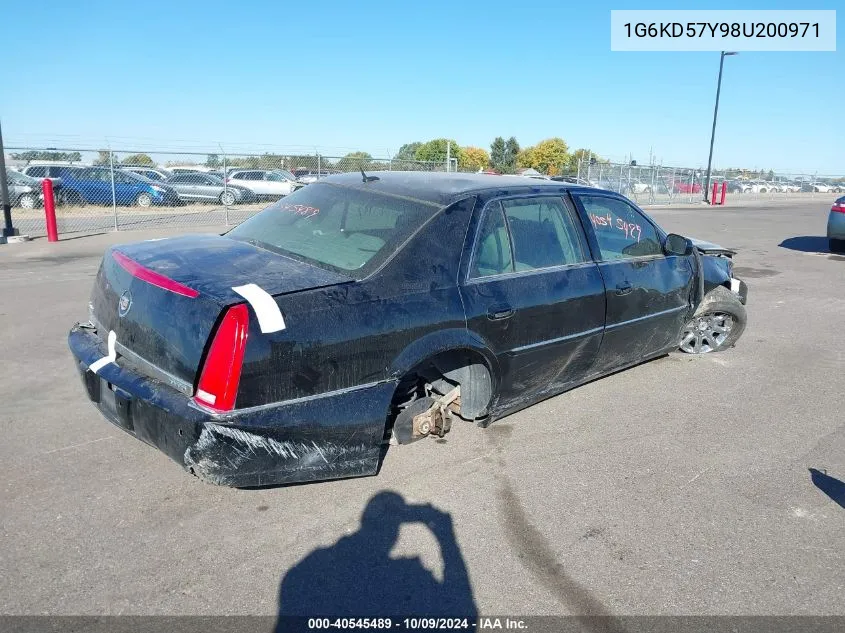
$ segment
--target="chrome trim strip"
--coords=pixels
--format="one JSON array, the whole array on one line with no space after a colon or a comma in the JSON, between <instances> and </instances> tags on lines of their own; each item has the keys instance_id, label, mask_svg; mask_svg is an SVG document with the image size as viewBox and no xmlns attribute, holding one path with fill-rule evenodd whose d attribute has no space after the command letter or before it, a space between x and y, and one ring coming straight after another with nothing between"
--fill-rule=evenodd
<instances>
[{"instance_id":1,"label":"chrome trim strip","mask_svg":"<svg viewBox=\"0 0 845 633\"><path fill-rule=\"evenodd\" d=\"M280 408L285 406L298 404L324 398L331 397L374 387L394 381L386 380L381 380L313 395L307 396L271 403L249 407L240 408L225 412L216 412L203 407L192 400L189 401L189 406L201 411L206 414L210 415L215 421L225 421L229 418L236 418L242 414L247 414L274 408Z\"/></svg>"},{"instance_id":2,"label":"chrome trim strip","mask_svg":"<svg viewBox=\"0 0 845 633\"><path fill-rule=\"evenodd\" d=\"M640 317L605 326L605 330L608 330L622 326L641 321L651 318L660 316L689 309L691 306L684 305L654 313Z\"/></svg>"},{"instance_id":3,"label":"chrome trim strip","mask_svg":"<svg viewBox=\"0 0 845 633\"><path fill-rule=\"evenodd\" d=\"M598 327L581 332L535 343L517 347L510 350L507 353L519 352L547 345L574 339L593 334L602 331L605 327Z\"/></svg>"},{"instance_id":4,"label":"chrome trim strip","mask_svg":"<svg viewBox=\"0 0 845 633\"><path fill-rule=\"evenodd\" d=\"M187 396L193 396L193 385L182 379L175 376L151 363L136 353L132 351L117 341L115 344L115 349L118 355L118 360L122 357L127 359L129 363L151 378L161 381Z\"/></svg>"},{"instance_id":5,"label":"chrome trim strip","mask_svg":"<svg viewBox=\"0 0 845 633\"><path fill-rule=\"evenodd\" d=\"M546 273L561 272L571 269L594 267L598 266L596 262L590 261L568 264L563 264L549 267L539 268L534 268L526 270L503 273L480 277L471 277L466 280L465 285L473 285L487 282Z\"/></svg>"}]
</instances>

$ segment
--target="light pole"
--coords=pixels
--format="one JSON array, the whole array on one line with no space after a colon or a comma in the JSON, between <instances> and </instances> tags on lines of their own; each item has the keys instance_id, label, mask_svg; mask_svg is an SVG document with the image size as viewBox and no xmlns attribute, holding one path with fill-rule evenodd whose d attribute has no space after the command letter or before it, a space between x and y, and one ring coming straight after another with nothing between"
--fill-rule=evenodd
<instances>
[{"instance_id":1,"label":"light pole","mask_svg":"<svg viewBox=\"0 0 845 633\"><path fill-rule=\"evenodd\" d=\"M724 59L727 56L737 55L738 52L722 51L720 55L720 65L718 78L716 98L711 135L710 147L704 192L704 201L708 203L708 199L710 184L711 170L715 133L720 93Z\"/></svg>"}]
</instances>

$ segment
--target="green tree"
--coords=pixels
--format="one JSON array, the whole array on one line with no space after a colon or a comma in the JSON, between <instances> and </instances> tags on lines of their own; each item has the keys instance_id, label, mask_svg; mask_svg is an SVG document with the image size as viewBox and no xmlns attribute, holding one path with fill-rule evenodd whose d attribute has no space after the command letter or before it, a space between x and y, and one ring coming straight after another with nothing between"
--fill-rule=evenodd
<instances>
[{"instance_id":1,"label":"green tree","mask_svg":"<svg viewBox=\"0 0 845 633\"><path fill-rule=\"evenodd\" d=\"M416 160L433 162L445 165L447 154L447 147L451 142L450 153L450 157L457 159L460 164L461 147L453 140L444 138L439 138L423 143L417 150L415 155Z\"/></svg>"},{"instance_id":2,"label":"green tree","mask_svg":"<svg viewBox=\"0 0 845 633\"><path fill-rule=\"evenodd\" d=\"M394 157L395 160L416 160L416 152L422 144L421 142L413 142L411 143L403 144L397 153Z\"/></svg>"},{"instance_id":3,"label":"green tree","mask_svg":"<svg viewBox=\"0 0 845 633\"><path fill-rule=\"evenodd\" d=\"M774 174L773 170L769 170L767 180L772 181L774 178Z\"/></svg>"},{"instance_id":4,"label":"green tree","mask_svg":"<svg viewBox=\"0 0 845 633\"><path fill-rule=\"evenodd\" d=\"M487 168L490 164L490 155L482 148L469 146L463 148L460 155L459 166L462 169L474 171L479 171Z\"/></svg>"},{"instance_id":5,"label":"green tree","mask_svg":"<svg viewBox=\"0 0 845 633\"><path fill-rule=\"evenodd\" d=\"M125 165L140 166L155 166L155 162L149 155L142 153L130 155L121 160L121 164Z\"/></svg>"},{"instance_id":6,"label":"green tree","mask_svg":"<svg viewBox=\"0 0 845 633\"><path fill-rule=\"evenodd\" d=\"M520 167L532 168L544 174L553 175L561 173L566 167L569 160L568 147L564 140L556 137L541 141L533 147L527 148L518 155L518 163Z\"/></svg>"},{"instance_id":7,"label":"green tree","mask_svg":"<svg viewBox=\"0 0 845 633\"><path fill-rule=\"evenodd\" d=\"M77 152L42 151L36 150L30 150L18 153L11 153L10 157L15 160L31 161L35 160L50 161L56 161L81 162L81 154Z\"/></svg>"},{"instance_id":8,"label":"green tree","mask_svg":"<svg viewBox=\"0 0 845 633\"><path fill-rule=\"evenodd\" d=\"M493 169L500 172L504 172L506 163L505 155L506 153L506 146L504 138L498 136L492 141L490 148L490 163Z\"/></svg>"},{"instance_id":9,"label":"green tree","mask_svg":"<svg viewBox=\"0 0 845 633\"><path fill-rule=\"evenodd\" d=\"M211 168L218 168L221 164L218 154L208 154L205 165Z\"/></svg>"},{"instance_id":10,"label":"green tree","mask_svg":"<svg viewBox=\"0 0 845 633\"><path fill-rule=\"evenodd\" d=\"M512 136L506 141L505 146L504 158L503 165L505 173L511 173L515 172L516 166L516 159L520 151L520 146L515 137Z\"/></svg>"}]
</instances>

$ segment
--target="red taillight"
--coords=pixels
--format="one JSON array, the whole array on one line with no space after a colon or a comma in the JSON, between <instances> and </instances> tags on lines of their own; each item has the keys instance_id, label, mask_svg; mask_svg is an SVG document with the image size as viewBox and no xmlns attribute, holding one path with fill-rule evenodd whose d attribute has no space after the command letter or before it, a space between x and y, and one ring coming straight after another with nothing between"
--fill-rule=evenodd
<instances>
[{"instance_id":1,"label":"red taillight","mask_svg":"<svg viewBox=\"0 0 845 633\"><path fill-rule=\"evenodd\" d=\"M112 251L112 256L118 264L133 276L150 284L177 294L191 298L195 298L199 296L199 292L193 289L166 277L143 266L119 251Z\"/></svg>"},{"instance_id":2,"label":"red taillight","mask_svg":"<svg viewBox=\"0 0 845 633\"><path fill-rule=\"evenodd\" d=\"M841 202L837 202L832 205L831 210L832 212L836 212L845 213L845 201Z\"/></svg>"},{"instance_id":3,"label":"red taillight","mask_svg":"<svg viewBox=\"0 0 845 633\"><path fill-rule=\"evenodd\" d=\"M247 306L243 304L228 308L216 332L204 364L195 397L196 402L219 411L231 411L235 404L248 332L249 315Z\"/></svg>"}]
</instances>

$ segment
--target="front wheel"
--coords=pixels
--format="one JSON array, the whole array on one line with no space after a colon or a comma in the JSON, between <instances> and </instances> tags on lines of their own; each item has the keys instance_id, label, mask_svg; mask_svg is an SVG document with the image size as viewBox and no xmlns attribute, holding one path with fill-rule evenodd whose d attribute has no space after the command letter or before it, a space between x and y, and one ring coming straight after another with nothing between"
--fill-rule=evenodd
<instances>
[{"instance_id":1,"label":"front wheel","mask_svg":"<svg viewBox=\"0 0 845 633\"><path fill-rule=\"evenodd\" d=\"M227 190L221 193L219 199L220 203L225 206L230 206L234 205L236 200L235 195L232 191Z\"/></svg>"},{"instance_id":2,"label":"front wheel","mask_svg":"<svg viewBox=\"0 0 845 633\"><path fill-rule=\"evenodd\" d=\"M152 197L147 193L142 193L137 197L136 202L137 206L145 208L152 206Z\"/></svg>"},{"instance_id":3,"label":"front wheel","mask_svg":"<svg viewBox=\"0 0 845 633\"><path fill-rule=\"evenodd\" d=\"M685 325L681 335L679 347L682 352L693 354L700 354L723 351L734 346L746 327L747 319L746 310L737 296L725 287L719 286L707 293L690 321Z\"/></svg>"},{"instance_id":4,"label":"front wheel","mask_svg":"<svg viewBox=\"0 0 845 633\"><path fill-rule=\"evenodd\" d=\"M23 194L18 201L19 206L24 209L34 209L37 205L37 198L32 194Z\"/></svg>"}]
</instances>

